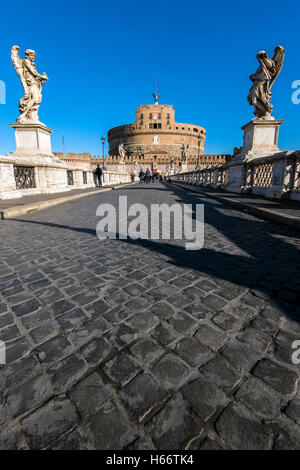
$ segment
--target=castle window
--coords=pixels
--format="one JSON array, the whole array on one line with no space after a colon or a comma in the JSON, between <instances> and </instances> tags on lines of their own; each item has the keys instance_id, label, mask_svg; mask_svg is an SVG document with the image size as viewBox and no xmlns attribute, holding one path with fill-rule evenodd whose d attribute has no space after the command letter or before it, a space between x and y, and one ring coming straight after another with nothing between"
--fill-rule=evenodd
<instances>
[{"instance_id":1,"label":"castle window","mask_svg":"<svg viewBox=\"0 0 300 470\"><path fill-rule=\"evenodd\" d=\"M193 131L193 132L198 133L198 129L194 128Z\"/></svg>"},{"instance_id":2,"label":"castle window","mask_svg":"<svg viewBox=\"0 0 300 470\"><path fill-rule=\"evenodd\" d=\"M140 119L143 120L143 114L140 114Z\"/></svg>"},{"instance_id":3,"label":"castle window","mask_svg":"<svg viewBox=\"0 0 300 470\"><path fill-rule=\"evenodd\" d=\"M158 119L161 119L161 113L158 114Z\"/></svg>"},{"instance_id":4,"label":"castle window","mask_svg":"<svg viewBox=\"0 0 300 470\"><path fill-rule=\"evenodd\" d=\"M160 123L149 123L149 129L162 129L162 124Z\"/></svg>"},{"instance_id":5,"label":"castle window","mask_svg":"<svg viewBox=\"0 0 300 470\"><path fill-rule=\"evenodd\" d=\"M170 120L170 113L167 113L167 119Z\"/></svg>"},{"instance_id":6,"label":"castle window","mask_svg":"<svg viewBox=\"0 0 300 470\"><path fill-rule=\"evenodd\" d=\"M152 120L152 113L149 114L149 119Z\"/></svg>"}]
</instances>

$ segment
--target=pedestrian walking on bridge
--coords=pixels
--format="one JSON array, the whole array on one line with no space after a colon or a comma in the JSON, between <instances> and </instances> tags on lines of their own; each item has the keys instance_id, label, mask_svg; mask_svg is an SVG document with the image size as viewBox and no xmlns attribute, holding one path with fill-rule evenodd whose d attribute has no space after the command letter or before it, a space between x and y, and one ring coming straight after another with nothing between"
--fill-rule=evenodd
<instances>
[{"instance_id":1,"label":"pedestrian walking on bridge","mask_svg":"<svg viewBox=\"0 0 300 470\"><path fill-rule=\"evenodd\" d=\"M151 180L151 173L149 169L150 168L147 168L146 173L146 183L149 184Z\"/></svg>"},{"instance_id":2,"label":"pedestrian walking on bridge","mask_svg":"<svg viewBox=\"0 0 300 470\"><path fill-rule=\"evenodd\" d=\"M96 170L95 168L95 174L98 180L98 184L100 188L102 185L102 173L103 173L101 168L100 167L98 163Z\"/></svg>"}]
</instances>

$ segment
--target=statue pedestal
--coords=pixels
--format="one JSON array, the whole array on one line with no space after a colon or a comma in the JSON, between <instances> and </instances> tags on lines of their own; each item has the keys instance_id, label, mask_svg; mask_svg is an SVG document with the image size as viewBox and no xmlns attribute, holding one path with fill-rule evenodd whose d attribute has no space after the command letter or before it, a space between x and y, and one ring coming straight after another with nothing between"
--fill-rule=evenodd
<instances>
[{"instance_id":1,"label":"statue pedestal","mask_svg":"<svg viewBox=\"0 0 300 470\"><path fill-rule=\"evenodd\" d=\"M184 162L184 163L181 164L181 172L187 172L188 170L188 164Z\"/></svg>"},{"instance_id":2,"label":"statue pedestal","mask_svg":"<svg viewBox=\"0 0 300 470\"><path fill-rule=\"evenodd\" d=\"M235 155L233 160L245 160L249 161L254 159L272 155L280 151L278 144L279 127L283 122L283 120L267 119L259 118L251 121L241 128L244 132L244 139L243 146L238 154Z\"/></svg>"},{"instance_id":3,"label":"statue pedestal","mask_svg":"<svg viewBox=\"0 0 300 470\"><path fill-rule=\"evenodd\" d=\"M124 163L119 163L117 166L117 172L120 173L125 173L125 163L123 162Z\"/></svg>"},{"instance_id":4,"label":"statue pedestal","mask_svg":"<svg viewBox=\"0 0 300 470\"><path fill-rule=\"evenodd\" d=\"M52 153L51 146L51 134L53 131L42 124L23 124L15 123L17 124L9 124L15 131L16 151L12 154L9 155L20 158L29 164L34 163L50 164L55 163L64 164L61 160Z\"/></svg>"},{"instance_id":5,"label":"statue pedestal","mask_svg":"<svg viewBox=\"0 0 300 470\"><path fill-rule=\"evenodd\" d=\"M10 126L15 129L16 150L14 154L22 156L33 155L42 155L40 154L52 155L51 146L51 136L52 130L41 124L11 124Z\"/></svg>"}]
</instances>

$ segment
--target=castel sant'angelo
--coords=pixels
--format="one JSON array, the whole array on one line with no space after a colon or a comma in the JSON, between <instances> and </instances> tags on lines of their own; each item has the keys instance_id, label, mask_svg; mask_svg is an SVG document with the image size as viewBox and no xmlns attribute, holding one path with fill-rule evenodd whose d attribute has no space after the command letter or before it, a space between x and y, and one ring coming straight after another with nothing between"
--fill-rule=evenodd
<instances>
[{"instance_id":1,"label":"castel sant'angelo","mask_svg":"<svg viewBox=\"0 0 300 470\"><path fill-rule=\"evenodd\" d=\"M105 159L104 164L107 169L113 171L117 170L122 161L125 165L125 171L129 172L149 169L163 175L172 172L185 171L208 166L224 164L229 160L230 155L205 155L206 130L202 127L194 124L181 123L175 122L175 111L172 105L158 104L158 96L155 92L154 97L154 104L148 104L140 105L136 111L136 119L134 123L114 127L108 131L109 155ZM88 153L80 154L71 153L67 154L57 153L58 157L74 166L77 162L89 166L103 165L103 157L92 156Z\"/></svg>"}]
</instances>

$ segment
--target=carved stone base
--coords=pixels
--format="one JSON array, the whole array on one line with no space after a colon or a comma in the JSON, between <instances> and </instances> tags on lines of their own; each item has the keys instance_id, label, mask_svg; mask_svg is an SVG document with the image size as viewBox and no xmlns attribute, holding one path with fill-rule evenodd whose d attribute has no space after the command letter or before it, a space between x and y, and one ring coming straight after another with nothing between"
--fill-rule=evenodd
<instances>
[{"instance_id":1,"label":"carved stone base","mask_svg":"<svg viewBox=\"0 0 300 470\"><path fill-rule=\"evenodd\" d=\"M181 164L181 172L187 172L188 170L188 164L184 162L184 163Z\"/></svg>"},{"instance_id":2,"label":"carved stone base","mask_svg":"<svg viewBox=\"0 0 300 470\"><path fill-rule=\"evenodd\" d=\"M233 161L248 161L266 156L270 156L281 151L278 147L278 142L279 126L284 122L281 120L257 118L253 120L241 128L244 132L244 139L243 146L238 154L234 155Z\"/></svg>"},{"instance_id":3,"label":"carved stone base","mask_svg":"<svg viewBox=\"0 0 300 470\"><path fill-rule=\"evenodd\" d=\"M125 173L125 163L123 162L124 163L119 163L117 166L117 172L120 173Z\"/></svg>"}]
</instances>

